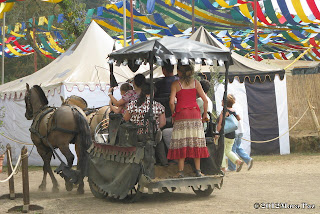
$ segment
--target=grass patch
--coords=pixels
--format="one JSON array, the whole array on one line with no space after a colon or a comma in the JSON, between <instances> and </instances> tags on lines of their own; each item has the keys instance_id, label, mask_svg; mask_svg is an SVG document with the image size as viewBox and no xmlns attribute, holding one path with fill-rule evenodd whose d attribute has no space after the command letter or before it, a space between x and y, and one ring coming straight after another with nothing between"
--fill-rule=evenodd
<instances>
[{"instance_id":1,"label":"grass patch","mask_svg":"<svg viewBox=\"0 0 320 214\"><path fill-rule=\"evenodd\" d=\"M319 153L320 151L320 138L317 136L305 136L303 137L290 137L290 151L292 152L296 152L300 153L309 152Z\"/></svg>"}]
</instances>

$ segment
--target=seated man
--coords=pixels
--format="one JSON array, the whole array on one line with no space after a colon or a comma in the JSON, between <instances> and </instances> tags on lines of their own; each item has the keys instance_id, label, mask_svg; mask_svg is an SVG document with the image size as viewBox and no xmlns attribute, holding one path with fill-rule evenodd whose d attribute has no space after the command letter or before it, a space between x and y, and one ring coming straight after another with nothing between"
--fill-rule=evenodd
<instances>
[{"instance_id":1,"label":"seated man","mask_svg":"<svg viewBox=\"0 0 320 214\"><path fill-rule=\"evenodd\" d=\"M169 101L171 90L171 86L172 82L173 82L179 78L173 74L173 72L174 66L170 64L165 62L163 66L162 67L162 71L165 77L155 83L155 92L154 96L155 100L159 102L165 107L165 111L166 117L170 117L171 115L171 113L169 105Z\"/></svg>"}]
</instances>

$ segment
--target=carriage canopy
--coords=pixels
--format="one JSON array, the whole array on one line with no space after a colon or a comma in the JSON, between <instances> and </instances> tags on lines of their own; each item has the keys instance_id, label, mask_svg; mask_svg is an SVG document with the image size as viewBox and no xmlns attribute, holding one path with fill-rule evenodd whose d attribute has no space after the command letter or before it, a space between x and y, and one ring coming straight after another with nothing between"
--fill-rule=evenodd
<instances>
[{"instance_id":1,"label":"carriage canopy","mask_svg":"<svg viewBox=\"0 0 320 214\"><path fill-rule=\"evenodd\" d=\"M160 66L166 60L172 64L176 64L178 59L183 63L188 64L188 59L193 59L196 64L213 64L213 61L216 60L222 65L225 61L232 65L232 60L230 51L214 47L210 45L204 44L199 42L181 38L171 37L164 37L164 38L152 40L133 45L116 51L109 54L109 63L113 63L114 59L118 65L122 64L128 64L130 68L134 67L137 65L141 64L143 60L149 60L150 56L154 56L157 62Z\"/></svg>"}]
</instances>

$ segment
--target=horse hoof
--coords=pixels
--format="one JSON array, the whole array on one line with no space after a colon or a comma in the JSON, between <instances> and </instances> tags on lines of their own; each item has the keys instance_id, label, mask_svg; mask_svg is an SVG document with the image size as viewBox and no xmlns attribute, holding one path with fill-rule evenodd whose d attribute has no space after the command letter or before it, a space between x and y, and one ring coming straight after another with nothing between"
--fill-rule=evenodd
<instances>
[{"instance_id":1,"label":"horse hoof","mask_svg":"<svg viewBox=\"0 0 320 214\"><path fill-rule=\"evenodd\" d=\"M45 191L46 190L46 186L42 185L41 185L37 188L41 191Z\"/></svg>"},{"instance_id":2,"label":"horse hoof","mask_svg":"<svg viewBox=\"0 0 320 214\"><path fill-rule=\"evenodd\" d=\"M67 191L72 191L73 189L73 183L67 182L66 182L65 186Z\"/></svg>"},{"instance_id":3,"label":"horse hoof","mask_svg":"<svg viewBox=\"0 0 320 214\"><path fill-rule=\"evenodd\" d=\"M80 194L84 194L84 189L77 189L77 193Z\"/></svg>"},{"instance_id":4,"label":"horse hoof","mask_svg":"<svg viewBox=\"0 0 320 214\"><path fill-rule=\"evenodd\" d=\"M58 193L59 191L60 190L56 187L53 187L52 190L53 193Z\"/></svg>"}]
</instances>

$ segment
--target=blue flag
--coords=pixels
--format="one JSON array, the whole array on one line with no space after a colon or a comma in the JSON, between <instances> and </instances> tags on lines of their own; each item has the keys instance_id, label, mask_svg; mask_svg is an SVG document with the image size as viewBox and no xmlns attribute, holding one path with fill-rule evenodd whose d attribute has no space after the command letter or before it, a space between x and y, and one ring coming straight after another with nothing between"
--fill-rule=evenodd
<instances>
[{"instance_id":1,"label":"blue flag","mask_svg":"<svg viewBox=\"0 0 320 214\"><path fill-rule=\"evenodd\" d=\"M152 14L154 10L155 6L155 0L148 0L147 3L147 12L150 14Z\"/></svg>"}]
</instances>

